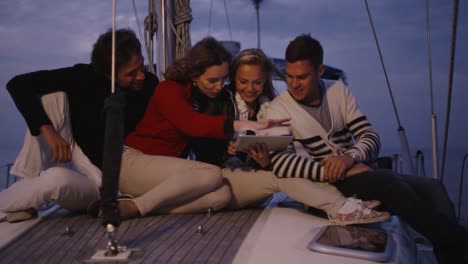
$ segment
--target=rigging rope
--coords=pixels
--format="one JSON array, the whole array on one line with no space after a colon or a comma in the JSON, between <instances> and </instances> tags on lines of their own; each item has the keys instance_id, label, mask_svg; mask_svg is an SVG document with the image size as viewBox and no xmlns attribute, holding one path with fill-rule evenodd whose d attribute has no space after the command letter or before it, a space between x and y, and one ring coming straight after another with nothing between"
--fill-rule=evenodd
<instances>
[{"instance_id":1,"label":"rigging rope","mask_svg":"<svg viewBox=\"0 0 468 264\"><path fill-rule=\"evenodd\" d=\"M432 54L431 50L430 35L430 28L429 9L429 0L426 0L426 27L427 35L428 55L428 61L429 79L430 91L430 95L431 105L430 103L431 110L431 114L434 114L434 108L433 91L433 87L432 68L432 59L431 54Z\"/></svg>"},{"instance_id":2,"label":"rigging rope","mask_svg":"<svg viewBox=\"0 0 468 264\"><path fill-rule=\"evenodd\" d=\"M449 78L448 83L447 107L446 111L444 136L443 153L442 159L441 178L442 183L443 181L444 173L446 157L448 134L450 117L451 105L451 101L453 81L454 64L455 58L456 34L457 29L458 11L458 6L459 0L454 0L452 23L451 41L450 56Z\"/></svg>"},{"instance_id":3,"label":"rigging rope","mask_svg":"<svg viewBox=\"0 0 468 264\"><path fill-rule=\"evenodd\" d=\"M226 16L228 27L230 39L232 42L232 34L230 22L228 9L227 6L226 0L224 0L224 5Z\"/></svg>"},{"instance_id":4,"label":"rigging rope","mask_svg":"<svg viewBox=\"0 0 468 264\"><path fill-rule=\"evenodd\" d=\"M208 23L208 33L207 35L209 36L211 32L211 24L212 14L212 10L213 0L210 0L209 16Z\"/></svg>"},{"instance_id":5,"label":"rigging rope","mask_svg":"<svg viewBox=\"0 0 468 264\"><path fill-rule=\"evenodd\" d=\"M407 167L410 174L414 174L413 164L406 135L405 130L402 126L399 117L396 106L395 101L390 84L385 65L380 47L377 37L373 21L368 4L367 0L364 0L371 26L375 41L378 51L383 69L384 74L390 96L397 121L398 125L398 132L401 146L402 150L402 154L406 162Z\"/></svg>"},{"instance_id":6,"label":"rigging rope","mask_svg":"<svg viewBox=\"0 0 468 264\"><path fill-rule=\"evenodd\" d=\"M394 98L391 87L390 86L389 80L384 62L382 54L374 26L372 17L369 8L367 0L364 0L365 2L366 7L371 26L375 41L378 51L383 69L388 89L391 99L393 107L397 121L399 128L401 128L401 125Z\"/></svg>"}]
</instances>

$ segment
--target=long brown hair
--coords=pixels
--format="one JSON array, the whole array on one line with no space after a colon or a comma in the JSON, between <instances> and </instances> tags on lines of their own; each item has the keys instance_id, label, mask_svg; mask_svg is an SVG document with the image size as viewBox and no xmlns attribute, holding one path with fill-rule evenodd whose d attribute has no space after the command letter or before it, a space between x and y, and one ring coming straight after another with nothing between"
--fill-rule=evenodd
<instances>
[{"instance_id":1,"label":"long brown hair","mask_svg":"<svg viewBox=\"0 0 468 264\"><path fill-rule=\"evenodd\" d=\"M231 55L222 44L212 37L205 37L191 48L186 56L178 60L168 68L164 74L164 78L183 83L191 82L193 78L201 76L206 70L208 68L215 65L220 65L224 62L230 63L231 59Z\"/></svg>"}]
</instances>

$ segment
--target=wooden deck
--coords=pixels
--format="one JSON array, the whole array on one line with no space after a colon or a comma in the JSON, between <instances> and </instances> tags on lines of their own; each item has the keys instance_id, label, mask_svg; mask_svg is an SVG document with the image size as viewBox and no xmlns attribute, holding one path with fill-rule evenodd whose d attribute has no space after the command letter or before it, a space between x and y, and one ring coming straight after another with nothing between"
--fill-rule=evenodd
<instances>
[{"instance_id":1,"label":"wooden deck","mask_svg":"<svg viewBox=\"0 0 468 264\"><path fill-rule=\"evenodd\" d=\"M244 209L246 210L230 211L208 215L201 214L185 215L167 215L153 216L130 220L122 222L117 232L117 237L121 245L136 249L131 255L128 263L231 263L248 232L261 213L263 209ZM100 220L91 218L86 215L70 215L67 211L60 209L40 222L32 229L20 236L0 250L0 263L69 263L96 262L90 260L97 250L105 248L107 239L104 229L101 225ZM206 233L200 235L197 231L200 224ZM66 232L68 226L70 232Z\"/></svg>"},{"instance_id":2,"label":"wooden deck","mask_svg":"<svg viewBox=\"0 0 468 264\"><path fill-rule=\"evenodd\" d=\"M278 263L339 263L360 264L373 262L314 252L307 249L307 245L321 227L330 224L326 219L309 213L304 213L302 205L291 201L282 193L277 193L262 208L217 212L212 214L168 215L151 216L123 221L117 231L118 244L131 248L132 253L126 263L233 263L237 264ZM95 219L83 214L72 214L56 205L41 213L42 218L13 224L0 223L0 263L122 263L111 259L104 261L91 258L98 250L105 250L107 237L99 219ZM436 263L431 248L424 245L415 245L414 240L407 227L399 222L398 218L394 217L390 220L376 225L390 233L398 245L394 257L388 264ZM199 225L203 227L204 235L198 232ZM9 236L12 240L3 238Z\"/></svg>"}]
</instances>

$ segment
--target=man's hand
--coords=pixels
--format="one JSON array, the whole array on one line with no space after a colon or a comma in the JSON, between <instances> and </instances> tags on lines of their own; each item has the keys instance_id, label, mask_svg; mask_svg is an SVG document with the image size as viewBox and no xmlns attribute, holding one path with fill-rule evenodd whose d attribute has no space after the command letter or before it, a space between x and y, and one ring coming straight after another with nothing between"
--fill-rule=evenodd
<instances>
[{"instance_id":1,"label":"man's hand","mask_svg":"<svg viewBox=\"0 0 468 264\"><path fill-rule=\"evenodd\" d=\"M325 173L325 178L326 178L328 182L333 183L339 180L343 180L348 169L352 167L355 161L354 160L351 156L347 155L343 155L341 156L331 156L320 163L321 166L324 167Z\"/></svg>"},{"instance_id":2,"label":"man's hand","mask_svg":"<svg viewBox=\"0 0 468 264\"><path fill-rule=\"evenodd\" d=\"M52 125L42 125L40 128L40 132L46 143L51 149L53 154L52 159L53 162L68 162L72 159L71 149L68 143L59 135L56 132Z\"/></svg>"},{"instance_id":3,"label":"man's hand","mask_svg":"<svg viewBox=\"0 0 468 264\"><path fill-rule=\"evenodd\" d=\"M357 163L351 167L346 173L345 177L351 177L358 174L369 171L373 171L374 170L370 167L362 163Z\"/></svg>"},{"instance_id":4,"label":"man's hand","mask_svg":"<svg viewBox=\"0 0 468 264\"><path fill-rule=\"evenodd\" d=\"M264 143L258 143L254 146L250 146L247 152L262 168L269 166L271 162L268 148L266 144Z\"/></svg>"}]
</instances>

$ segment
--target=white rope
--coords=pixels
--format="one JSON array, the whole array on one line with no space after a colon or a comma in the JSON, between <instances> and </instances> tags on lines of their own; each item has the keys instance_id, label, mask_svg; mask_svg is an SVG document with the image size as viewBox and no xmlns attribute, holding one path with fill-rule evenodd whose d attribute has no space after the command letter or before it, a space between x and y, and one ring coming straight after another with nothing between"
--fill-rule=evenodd
<instances>
[{"instance_id":1,"label":"white rope","mask_svg":"<svg viewBox=\"0 0 468 264\"><path fill-rule=\"evenodd\" d=\"M176 43L176 49L175 51L176 55L176 59L183 58L188 51L191 45L190 34L190 30L189 26L192 20L192 17L190 5L190 0L177 0L175 5L176 13L174 20L174 25L172 25L176 37L178 41Z\"/></svg>"}]
</instances>

